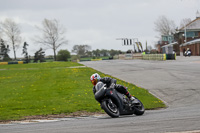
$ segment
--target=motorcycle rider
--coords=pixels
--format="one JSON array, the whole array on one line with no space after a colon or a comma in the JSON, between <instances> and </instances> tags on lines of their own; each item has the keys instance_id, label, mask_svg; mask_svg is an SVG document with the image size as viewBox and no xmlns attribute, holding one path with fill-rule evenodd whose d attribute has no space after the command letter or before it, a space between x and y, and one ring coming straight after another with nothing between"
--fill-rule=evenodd
<instances>
[{"instance_id":1,"label":"motorcycle rider","mask_svg":"<svg viewBox=\"0 0 200 133\"><path fill-rule=\"evenodd\" d=\"M191 56L191 51L188 47L184 54L186 56Z\"/></svg>"},{"instance_id":2,"label":"motorcycle rider","mask_svg":"<svg viewBox=\"0 0 200 133\"><path fill-rule=\"evenodd\" d=\"M108 77L101 78L99 74L97 73L91 75L90 80L94 86L93 87L93 93L95 94L96 92L95 85L100 81L104 83L108 88L113 82L115 85L115 89L119 92L125 95L126 95L133 103L135 98L129 93L129 92L126 87L122 86L123 85L116 84L116 79L115 79Z\"/></svg>"}]
</instances>

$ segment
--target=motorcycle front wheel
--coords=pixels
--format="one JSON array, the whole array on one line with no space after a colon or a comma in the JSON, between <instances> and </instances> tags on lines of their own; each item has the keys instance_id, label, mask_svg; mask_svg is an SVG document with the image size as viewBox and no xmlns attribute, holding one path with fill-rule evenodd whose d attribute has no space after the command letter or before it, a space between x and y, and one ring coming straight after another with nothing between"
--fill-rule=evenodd
<instances>
[{"instance_id":1,"label":"motorcycle front wheel","mask_svg":"<svg viewBox=\"0 0 200 133\"><path fill-rule=\"evenodd\" d=\"M120 113L119 115L119 110L116 104L113 103L112 100L108 99L110 100L106 100L101 103L101 106L104 111L110 116L113 118L119 117Z\"/></svg>"},{"instance_id":2,"label":"motorcycle front wheel","mask_svg":"<svg viewBox=\"0 0 200 133\"><path fill-rule=\"evenodd\" d=\"M140 100L136 98L135 100L137 100L137 104L135 104L133 108L135 109L135 110L134 114L137 115L143 115L145 111L145 110L144 106Z\"/></svg>"}]
</instances>

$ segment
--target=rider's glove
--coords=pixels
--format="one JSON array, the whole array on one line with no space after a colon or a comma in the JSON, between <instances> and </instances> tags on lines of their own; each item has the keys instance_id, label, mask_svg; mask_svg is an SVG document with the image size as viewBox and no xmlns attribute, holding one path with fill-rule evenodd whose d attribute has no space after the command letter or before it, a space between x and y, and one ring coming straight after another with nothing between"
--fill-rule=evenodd
<instances>
[{"instance_id":1,"label":"rider's glove","mask_svg":"<svg viewBox=\"0 0 200 133\"><path fill-rule=\"evenodd\" d=\"M115 88L116 86L113 82L110 86L110 88Z\"/></svg>"}]
</instances>

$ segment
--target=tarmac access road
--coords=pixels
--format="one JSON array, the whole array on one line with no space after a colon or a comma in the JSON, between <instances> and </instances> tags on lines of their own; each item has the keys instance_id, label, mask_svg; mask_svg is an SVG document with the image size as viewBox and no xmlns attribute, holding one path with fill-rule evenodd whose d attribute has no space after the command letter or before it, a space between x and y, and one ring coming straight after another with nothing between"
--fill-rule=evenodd
<instances>
[{"instance_id":1,"label":"tarmac access road","mask_svg":"<svg viewBox=\"0 0 200 133\"><path fill-rule=\"evenodd\" d=\"M142 87L149 90L153 94L160 98L162 100L166 102L169 107L167 109L153 110L147 110L143 116L137 116L133 115L129 116L124 116L117 118L113 119L106 115L99 116L95 116L72 118L55 119L55 121L26 123L0 124L0 133L36 133L93 133L95 132L100 133L111 133L115 132L132 133L155 133L178 132L184 132L189 131L194 133L200 132L200 79L199 81L200 73L200 57L177 57L177 60L167 61L156 61L134 60L114 60L90 62L80 62L83 64L105 73Z\"/></svg>"}]
</instances>

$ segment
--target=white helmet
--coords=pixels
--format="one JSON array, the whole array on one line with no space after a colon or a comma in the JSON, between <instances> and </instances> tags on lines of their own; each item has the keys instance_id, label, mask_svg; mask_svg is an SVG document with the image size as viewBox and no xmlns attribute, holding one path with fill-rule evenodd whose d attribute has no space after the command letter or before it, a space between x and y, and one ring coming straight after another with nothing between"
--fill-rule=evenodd
<instances>
[{"instance_id":1,"label":"white helmet","mask_svg":"<svg viewBox=\"0 0 200 133\"><path fill-rule=\"evenodd\" d=\"M97 83L100 79L101 78L99 74L97 73L93 74L90 78L90 82L91 81L93 85L96 85Z\"/></svg>"}]
</instances>

